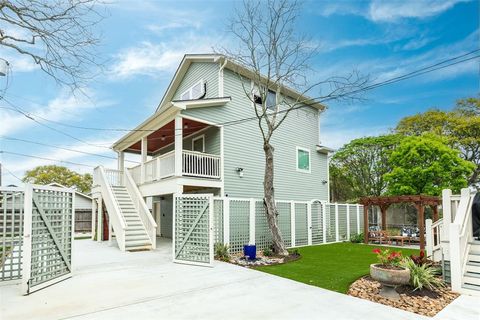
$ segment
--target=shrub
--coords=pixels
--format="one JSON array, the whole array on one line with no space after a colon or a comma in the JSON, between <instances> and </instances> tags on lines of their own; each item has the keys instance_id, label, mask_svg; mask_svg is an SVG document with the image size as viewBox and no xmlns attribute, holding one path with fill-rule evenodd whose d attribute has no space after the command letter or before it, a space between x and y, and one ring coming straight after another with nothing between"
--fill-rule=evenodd
<instances>
[{"instance_id":1,"label":"shrub","mask_svg":"<svg viewBox=\"0 0 480 320\"><path fill-rule=\"evenodd\" d=\"M362 233L358 233L360 234L355 234L350 236L350 242L355 243L363 243L364 241L364 234Z\"/></svg>"},{"instance_id":2,"label":"shrub","mask_svg":"<svg viewBox=\"0 0 480 320\"><path fill-rule=\"evenodd\" d=\"M377 248L372 251L377 255L377 256L379 263L380 264L384 266L398 266L402 260L402 255L400 251L396 252L396 251L389 252L391 251L388 249L382 250L378 248Z\"/></svg>"},{"instance_id":3,"label":"shrub","mask_svg":"<svg viewBox=\"0 0 480 320\"><path fill-rule=\"evenodd\" d=\"M228 254L229 246L221 243L216 243L214 247L215 254L215 258L218 260L225 261L229 261L230 259L229 252Z\"/></svg>"},{"instance_id":4,"label":"shrub","mask_svg":"<svg viewBox=\"0 0 480 320\"><path fill-rule=\"evenodd\" d=\"M437 277L439 273L437 269L433 267L426 264L418 265L412 259L407 257L402 261L402 265L410 270L410 284L414 289L414 291L423 289L424 287L430 290L432 290L438 287L444 287L445 285L442 280Z\"/></svg>"},{"instance_id":5,"label":"shrub","mask_svg":"<svg viewBox=\"0 0 480 320\"><path fill-rule=\"evenodd\" d=\"M265 249L264 247L263 254L264 256L268 257L273 256L273 252L271 248L270 247L266 247Z\"/></svg>"}]
</instances>

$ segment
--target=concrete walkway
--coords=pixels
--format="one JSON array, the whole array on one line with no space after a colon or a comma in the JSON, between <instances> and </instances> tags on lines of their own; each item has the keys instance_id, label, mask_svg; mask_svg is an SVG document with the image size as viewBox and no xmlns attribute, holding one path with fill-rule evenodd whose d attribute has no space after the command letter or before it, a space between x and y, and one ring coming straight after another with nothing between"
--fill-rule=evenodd
<instances>
[{"instance_id":1,"label":"concrete walkway","mask_svg":"<svg viewBox=\"0 0 480 320\"><path fill-rule=\"evenodd\" d=\"M0 316L1 320L18 319L217 319L378 319L429 319L408 312L263 273L219 262L212 268L175 264L171 262L171 243L161 241L157 250L153 252L122 253L117 248L87 240L77 240L75 244L74 264L78 267L74 277L27 296L20 296L20 286L0 286ZM470 320L463 317L457 319Z\"/></svg>"}]
</instances>

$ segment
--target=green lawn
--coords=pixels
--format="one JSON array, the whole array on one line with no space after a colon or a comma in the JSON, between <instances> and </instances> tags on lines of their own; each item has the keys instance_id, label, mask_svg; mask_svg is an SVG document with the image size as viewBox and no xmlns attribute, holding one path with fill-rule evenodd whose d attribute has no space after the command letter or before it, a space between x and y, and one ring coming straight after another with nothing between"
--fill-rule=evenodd
<instances>
[{"instance_id":1,"label":"green lawn","mask_svg":"<svg viewBox=\"0 0 480 320\"><path fill-rule=\"evenodd\" d=\"M280 265L258 267L254 269L308 284L343 293L347 293L350 284L359 278L369 273L369 265L377 261L376 256L371 250L379 246L348 243L337 243L333 244L297 248L302 257L300 260ZM420 250L392 248L392 250L401 251L403 255L418 254Z\"/></svg>"}]
</instances>

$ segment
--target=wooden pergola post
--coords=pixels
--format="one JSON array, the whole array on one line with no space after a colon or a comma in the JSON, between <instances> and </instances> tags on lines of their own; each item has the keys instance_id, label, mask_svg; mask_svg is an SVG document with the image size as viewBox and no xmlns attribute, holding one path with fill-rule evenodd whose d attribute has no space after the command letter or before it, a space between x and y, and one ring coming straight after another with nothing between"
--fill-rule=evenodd
<instances>
[{"instance_id":1,"label":"wooden pergola post","mask_svg":"<svg viewBox=\"0 0 480 320\"><path fill-rule=\"evenodd\" d=\"M368 244L369 240L369 227L368 214L369 206L368 204L364 204L364 243L367 244Z\"/></svg>"},{"instance_id":2,"label":"wooden pergola post","mask_svg":"<svg viewBox=\"0 0 480 320\"><path fill-rule=\"evenodd\" d=\"M382 230L385 231L387 229L386 216L387 211L388 207L387 205L380 205L381 214L382 224Z\"/></svg>"},{"instance_id":3,"label":"wooden pergola post","mask_svg":"<svg viewBox=\"0 0 480 320\"><path fill-rule=\"evenodd\" d=\"M425 248L425 222L424 211L425 209L423 203L419 202L421 203L417 203L417 211L418 225L420 232L419 241L420 239L420 250L424 250Z\"/></svg>"}]
</instances>

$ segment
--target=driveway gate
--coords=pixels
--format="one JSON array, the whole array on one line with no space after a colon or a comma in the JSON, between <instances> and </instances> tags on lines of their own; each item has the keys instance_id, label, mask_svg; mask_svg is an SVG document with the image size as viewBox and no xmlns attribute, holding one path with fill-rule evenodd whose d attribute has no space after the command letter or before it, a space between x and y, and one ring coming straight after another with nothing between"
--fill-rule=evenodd
<instances>
[{"instance_id":1,"label":"driveway gate","mask_svg":"<svg viewBox=\"0 0 480 320\"><path fill-rule=\"evenodd\" d=\"M22 289L24 294L28 294L45 287L70 277L72 272L72 248L74 232L74 190L47 186L26 185L25 190L24 214L23 269L22 275L23 283Z\"/></svg>"},{"instance_id":2,"label":"driveway gate","mask_svg":"<svg viewBox=\"0 0 480 320\"><path fill-rule=\"evenodd\" d=\"M193 195L180 195L174 197L174 213L173 258L174 262L198 265L213 266L213 194L195 194Z\"/></svg>"}]
</instances>

